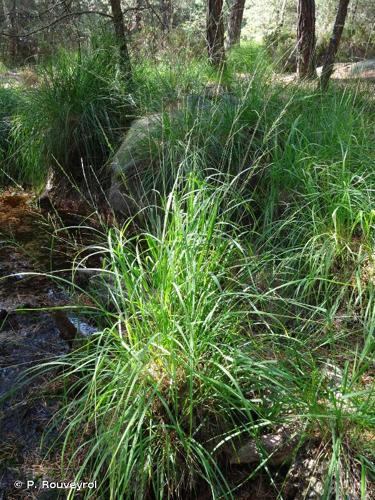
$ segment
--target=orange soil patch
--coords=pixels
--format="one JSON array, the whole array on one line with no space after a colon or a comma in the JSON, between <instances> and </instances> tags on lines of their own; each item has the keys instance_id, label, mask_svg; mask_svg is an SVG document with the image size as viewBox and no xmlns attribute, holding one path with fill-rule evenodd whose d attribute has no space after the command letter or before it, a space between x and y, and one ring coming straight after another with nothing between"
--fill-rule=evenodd
<instances>
[{"instance_id":1,"label":"orange soil patch","mask_svg":"<svg viewBox=\"0 0 375 500\"><path fill-rule=\"evenodd\" d=\"M21 227L25 225L29 227L30 221L32 214L31 202L33 197L29 194L11 191L6 191L0 195L0 231L17 232Z\"/></svg>"}]
</instances>

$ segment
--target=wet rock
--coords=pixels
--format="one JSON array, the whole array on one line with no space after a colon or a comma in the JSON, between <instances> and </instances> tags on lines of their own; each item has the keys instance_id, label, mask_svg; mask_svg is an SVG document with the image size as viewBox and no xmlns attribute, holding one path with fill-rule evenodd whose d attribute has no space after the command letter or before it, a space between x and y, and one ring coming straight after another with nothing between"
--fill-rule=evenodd
<instances>
[{"instance_id":1,"label":"wet rock","mask_svg":"<svg viewBox=\"0 0 375 500\"><path fill-rule=\"evenodd\" d=\"M70 315L69 320L72 323L76 329L78 336L85 338L89 337L98 332L97 328L94 327L83 321L77 317L71 316Z\"/></svg>"},{"instance_id":2,"label":"wet rock","mask_svg":"<svg viewBox=\"0 0 375 500\"><path fill-rule=\"evenodd\" d=\"M56 310L51 312L61 337L68 345L71 349L74 347L78 347L82 342L86 340L98 330L87 323L74 316L70 316L62 310Z\"/></svg>"},{"instance_id":3,"label":"wet rock","mask_svg":"<svg viewBox=\"0 0 375 500\"><path fill-rule=\"evenodd\" d=\"M57 436L57 429L52 429L51 434L45 435L47 425L59 409L61 389L50 372L47 376L41 373L32 377L25 371L69 353L68 341L75 347L78 338L87 339L94 331L92 326L73 316L53 318L50 308L63 308L70 304L70 299L66 292L41 272L49 270L51 265L50 238L53 228L33 208L34 198L26 194L10 191L0 194L0 499L24 498L14 489L13 483L26 477L34 463L44 463L45 453ZM56 456L47 461L47 467L52 469L56 464ZM64 258L61 269L68 267ZM36 490L34 498L42 498ZM63 253L59 246L58 255Z\"/></svg>"},{"instance_id":4,"label":"wet rock","mask_svg":"<svg viewBox=\"0 0 375 500\"><path fill-rule=\"evenodd\" d=\"M55 321L56 326L59 332L61 338L68 344L71 349L78 332L75 326L70 321L66 313L59 310L50 312Z\"/></svg>"},{"instance_id":5,"label":"wet rock","mask_svg":"<svg viewBox=\"0 0 375 500\"><path fill-rule=\"evenodd\" d=\"M33 455L38 456L47 450L41 451L41 440L47 424L57 410L56 401L44 394L42 388L50 380L44 380L42 376L33 378L24 375L26 370L67 352L67 347L64 341L60 338L54 322L47 312L40 310L27 311L22 309L37 309L45 307L50 304L58 305L58 289L52 298L47 295L51 287L51 281L44 277L25 275L35 272L34 262L31 255L23 252L21 246L9 244L9 239L6 235L0 245L0 498L17 498L13 485L14 480L19 480L25 477L27 459ZM0 224L0 230L6 233L11 228L16 237L23 234L19 228L29 216L27 203L23 204L23 198L9 195L4 200L0 199L0 219L12 224ZM19 216L12 219L11 214L16 212ZM37 239L34 245L40 248L40 243Z\"/></svg>"}]
</instances>

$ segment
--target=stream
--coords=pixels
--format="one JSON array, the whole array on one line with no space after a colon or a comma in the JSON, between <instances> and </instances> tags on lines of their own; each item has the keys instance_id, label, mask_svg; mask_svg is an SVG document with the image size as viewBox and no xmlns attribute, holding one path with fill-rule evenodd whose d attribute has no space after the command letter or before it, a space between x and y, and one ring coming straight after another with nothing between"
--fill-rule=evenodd
<instances>
[{"instance_id":1,"label":"stream","mask_svg":"<svg viewBox=\"0 0 375 500\"><path fill-rule=\"evenodd\" d=\"M45 458L49 443L48 437L41 446L45 429L59 407L58 397L52 397L57 390L51 382L51 375L30 379L20 387L16 384L26 370L47 360L68 352L69 347L58 320L47 308L68 305L69 297L53 280L41 275L31 276L23 273L38 273L51 267L51 228L33 202L32 197L24 193L5 192L0 197L0 500L24 498L52 499L65 497L52 490L26 490L26 481L40 478L60 481L59 472L60 463L58 455ZM67 266L63 258L59 267ZM9 396L9 391L15 389L14 393Z\"/></svg>"}]
</instances>

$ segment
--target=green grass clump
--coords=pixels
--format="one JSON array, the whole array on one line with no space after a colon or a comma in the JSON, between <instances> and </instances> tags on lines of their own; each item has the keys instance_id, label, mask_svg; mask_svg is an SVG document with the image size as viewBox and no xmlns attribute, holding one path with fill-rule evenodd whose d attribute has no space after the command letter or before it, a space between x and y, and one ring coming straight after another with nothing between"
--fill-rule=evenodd
<instances>
[{"instance_id":1,"label":"green grass clump","mask_svg":"<svg viewBox=\"0 0 375 500\"><path fill-rule=\"evenodd\" d=\"M17 181L21 180L18 176L14 154L14 150L11 131L12 129L12 118L16 113L22 98L20 92L16 89L0 87L0 182L6 185L10 184L13 181Z\"/></svg>"},{"instance_id":2,"label":"green grass clump","mask_svg":"<svg viewBox=\"0 0 375 500\"><path fill-rule=\"evenodd\" d=\"M289 459L280 480L267 465L273 459L261 447L260 436L286 425L296 434L293 457L319 436L324 451L317 452L317 467L320 462L324 471L322 480L327 499L334 488L344 495L350 483L363 475L363 489L374 471L369 438L375 422L373 409L375 394L372 385L363 385L362 379L369 373L374 346L373 335L374 325L364 313L364 323L354 331L339 329L327 323L325 303L308 304L298 290L303 284L303 278L275 283L285 277L282 272L273 277L274 263L269 252L255 252L257 233L232 221L239 208L237 180L219 175L213 183L191 175L177 182L159 210L149 207L154 214L149 230L131 236L130 225L109 231L106 245L92 247L91 253L102 256L103 268L96 270L102 285L93 287L90 300L96 304L95 317L100 330L86 345L49 367L63 366L67 401L60 415L65 420L63 461L68 471L75 470L75 481L87 477L99 482L100 492L110 498L173 498L197 495L203 489L210 491L213 498L232 498L243 481L251 481L262 469L276 498L288 484ZM249 439L254 441L262 458L259 467L251 466L239 483L231 475L228 462ZM76 265L81 270L90 257L86 254Z\"/></svg>"},{"instance_id":3,"label":"green grass clump","mask_svg":"<svg viewBox=\"0 0 375 500\"><path fill-rule=\"evenodd\" d=\"M180 103L184 101L187 95L196 95L202 93L208 82L213 81L218 81L220 77L213 67L208 63L206 59L198 59L188 60L182 55L173 59L163 59L157 62L146 60L136 63L133 69L134 89L134 98L141 115L175 108Z\"/></svg>"},{"instance_id":4,"label":"green grass clump","mask_svg":"<svg viewBox=\"0 0 375 500\"><path fill-rule=\"evenodd\" d=\"M375 201L372 187L375 181L372 165L375 159L375 150L372 145L373 130L372 116L359 96L349 90L342 92L334 88L330 95L322 96L298 90L288 105L282 119L278 120L272 136L273 146L271 153L272 163L265 173L265 179L259 194L259 206L264 213L259 230L270 251L276 255L282 251L281 265L290 270L292 275L304 278L306 295L302 298L307 301L309 293L322 291L323 296L314 298L315 302L338 296L333 293L326 295L325 287L331 288L333 278L349 283L356 268L364 258L371 259L373 242L373 206ZM310 111L308 115L303 111L307 105Z\"/></svg>"},{"instance_id":5,"label":"green grass clump","mask_svg":"<svg viewBox=\"0 0 375 500\"><path fill-rule=\"evenodd\" d=\"M227 59L227 66L231 72L244 73L250 75L256 74L258 79L264 73L269 73L273 67L273 63L265 47L261 44L254 41L245 41L238 45L234 46L229 52Z\"/></svg>"},{"instance_id":6,"label":"green grass clump","mask_svg":"<svg viewBox=\"0 0 375 500\"><path fill-rule=\"evenodd\" d=\"M39 184L45 178L50 168L61 169L73 181L82 183L82 166L86 168L91 167L97 171L105 163L128 123L131 108L122 79L117 67L116 52L109 47L97 48L84 49L81 53L69 53L63 51L47 65L40 69L40 85L25 92L23 103L15 120L13 131L15 141L18 147L21 175Z\"/></svg>"},{"instance_id":7,"label":"green grass clump","mask_svg":"<svg viewBox=\"0 0 375 500\"><path fill-rule=\"evenodd\" d=\"M244 289L240 264L246 258L237 230L228 220L229 207L221 211L225 189L212 189L206 183L190 178L182 190L175 187L168 198L154 233L144 232L129 238L126 228L109 232L108 247L102 249L104 261L103 275L108 287L100 322L106 327L96 340L63 361L68 379L79 377L70 387L75 395L66 408L66 415L70 421L65 440L76 439L87 429L91 431L80 442L79 449L85 448L85 458L77 474L80 478L92 472L109 498L142 498L151 492L160 499L199 490L202 480L215 496L230 491L213 450L220 451L226 437L256 430L269 410L248 400L233 372L242 368L239 348L246 343L246 337L238 344L238 331L245 324ZM243 367L246 386L257 378L250 363L249 368ZM78 449L70 457L73 463L77 459Z\"/></svg>"},{"instance_id":8,"label":"green grass clump","mask_svg":"<svg viewBox=\"0 0 375 500\"><path fill-rule=\"evenodd\" d=\"M233 84L237 73L246 73L250 77L256 73L257 78L253 81L258 82L271 72L272 64L261 45L248 42L232 49L228 55L226 67L219 72L209 64L206 58L187 57L181 49L177 54L172 52L156 61L146 60L134 64L134 98L141 115L145 114L169 110L181 107L188 96L195 96L204 94L208 86L219 85L229 91L233 90Z\"/></svg>"}]
</instances>

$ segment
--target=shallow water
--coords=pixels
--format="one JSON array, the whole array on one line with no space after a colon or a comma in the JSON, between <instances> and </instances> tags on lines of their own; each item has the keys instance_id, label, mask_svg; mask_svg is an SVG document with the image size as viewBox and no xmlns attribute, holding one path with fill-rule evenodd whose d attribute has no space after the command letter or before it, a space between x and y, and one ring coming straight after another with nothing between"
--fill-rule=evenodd
<instances>
[{"instance_id":1,"label":"shallow water","mask_svg":"<svg viewBox=\"0 0 375 500\"><path fill-rule=\"evenodd\" d=\"M41 362L68 352L69 347L54 316L48 311L48 307L69 305L69 298L66 292L50 279L42 275L31 274L48 271L51 265L60 269L67 269L69 264L64 245L53 245L55 252L51 254L51 241L52 228L40 212L35 209L32 197L24 193L5 192L0 197L0 500L7 498L65 498L50 491L32 490L32 497L23 487L16 489L13 482L20 481L24 484L27 479L46 478L53 480L61 480L59 476L54 477L54 470L58 474L58 463L52 458L44 459L49 439L42 450L40 446L41 439L48 423L59 407L58 399L50 395L53 391L50 381L41 376L20 388L17 384L26 369L37 365ZM74 317L73 321L92 331L90 326ZM15 393L9 396L9 391L16 389Z\"/></svg>"}]
</instances>

